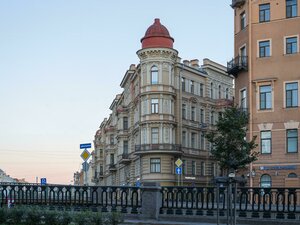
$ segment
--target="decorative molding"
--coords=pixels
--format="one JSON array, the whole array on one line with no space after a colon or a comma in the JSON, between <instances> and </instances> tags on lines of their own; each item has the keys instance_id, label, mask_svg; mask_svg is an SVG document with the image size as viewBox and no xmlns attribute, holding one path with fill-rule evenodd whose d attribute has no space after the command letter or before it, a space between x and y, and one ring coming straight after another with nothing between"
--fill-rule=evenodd
<instances>
[{"instance_id":1,"label":"decorative molding","mask_svg":"<svg viewBox=\"0 0 300 225\"><path fill-rule=\"evenodd\" d=\"M261 123L263 124L258 124L258 127L260 131L267 130L272 130L273 124L274 123Z\"/></svg>"},{"instance_id":2,"label":"decorative molding","mask_svg":"<svg viewBox=\"0 0 300 225\"><path fill-rule=\"evenodd\" d=\"M298 129L299 125L299 122L295 121L289 121L285 123L284 122L285 129Z\"/></svg>"}]
</instances>

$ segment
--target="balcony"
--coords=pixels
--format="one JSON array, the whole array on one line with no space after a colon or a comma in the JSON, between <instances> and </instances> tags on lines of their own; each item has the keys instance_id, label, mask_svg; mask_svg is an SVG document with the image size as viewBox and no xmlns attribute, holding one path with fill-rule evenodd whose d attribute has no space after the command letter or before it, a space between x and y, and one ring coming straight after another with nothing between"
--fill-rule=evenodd
<instances>
[{"instance_id":1,"label":"balcony","mask_svg":"<svg viewBox=\"0 0 300 225\"><path fill-rule=\"evenodd\" d=\"M101 178L102 180L103 176L103 171L99 171L101 172L95 172L95 174L92 178L92 182L96 183L100 181Z\"/></svg>"},{"instance_id":2,"label":"balcony","mask_svg":"<svg viewBox=\"0 0 300 225\"><path fill-rule=\"evenodd\" d=\"M231 60L232 61L227 62L227 73L230 74L234 75L235 77L237 76L239 72L243 71L247 71L248 69L248 56L238 56Z\"/></svg>"},{"instance_id":3,"label":"balcony","mask_svg":"<svg viewBox=\"0 0 300 225\"><path fill-rule=\"evenodd\" d=\"M217 100L216 101L216 107L219 108L227 107L232 106L234 105L233 100L227 99L219 99Z\"/></svg>"},{"instance_id":4,"label":"balcony","mask_svg":"<svg viewBox=\"0 0 300 225\"><path fill-rule=\"evenodd\" d=\"M116 165L117 164L112 163L110 164L109 165L109 171L112 171L113 172L117 170Z\"/></svg>"},{"instance_id":5,"label":"balcony","mask_svg":"<svg viewBox=\"0 0 300 225\"><path fill-rule=\"evenodd\" d=\"M183 151L182 150L181 145L173 144L144 144L142 145L136 145L135 148L135 153L138 154L147 154L160 153L167 154L182 155Z\"/></svg>"},{"instance_id":6,"label":"balcony","mask_svg":"<svg viewBox=\"0 0 300 225\"><path fill-rule=\"evenodd\" d=\"M123 153L121 156L120 162L118 163L127 164L131 162L131 160L128 153Z\"/></svg>"},{"instance_id":7,"label":"balcony","mask_svg":"<svg viewBox=\"0 0 300 225\"><path fill-rule=\"evenodd\" d=\"M232 0L231 8L232 6L232 8L239 7L243 6L245 4L246 0Z\"/></svg>"}]
</instances>

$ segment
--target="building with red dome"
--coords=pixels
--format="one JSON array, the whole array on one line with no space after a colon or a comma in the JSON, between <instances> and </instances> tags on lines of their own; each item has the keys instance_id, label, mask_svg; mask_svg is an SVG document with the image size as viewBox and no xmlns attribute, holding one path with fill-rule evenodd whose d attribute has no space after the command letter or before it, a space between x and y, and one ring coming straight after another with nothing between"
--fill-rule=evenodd
<instances>
[{"instance_id":1,"label":"building with red dome","mask_svg":"<svg viewBox=\"0 0 300 225\"><path fill-rule=\"evenodd\" d=\"M132 64L126 72L120 85L123 89L122 93L117 95L110 106L111 113L108 118L104 119L95 135L94 144L94 152L91 165L93 172L93 182L98 185L139 185L146 181L154 181L159 182L163 185L204 185L210 183L212 179L218 172L217 163L210 157L210 145L205 138L205 134L208 130L213 129L218 117L225 106L231 103L233 91L233 78L227 74L225 67L208 59L203 59L203 64L199 66L199 60L182 60L178 55L178 51L173 47L174 41L166 27L162 25L159 19L155 19L153 24L147 29L141 41L141 49L136 52L140 62L136 65Z\"/></svg>"}]
</instances>

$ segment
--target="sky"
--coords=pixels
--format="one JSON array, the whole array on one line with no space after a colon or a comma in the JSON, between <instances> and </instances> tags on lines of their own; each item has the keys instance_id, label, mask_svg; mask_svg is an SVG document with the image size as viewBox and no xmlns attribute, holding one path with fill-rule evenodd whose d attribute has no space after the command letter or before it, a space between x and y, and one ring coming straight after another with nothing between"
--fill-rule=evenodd
<instances>
[{"instance_id":1,"label":"sky","mask_svg":"<svg viewBox=\"0 0 300 225\"><path fill-rule=\"evenodd\" d=\"M224 65L233 57L233 11L230 6L231 0L208 1L204 0L177 1L173 0L154 0L150 1L132 0L113 0L109 1L93 0L1 0L0 4L0 168L12 177L24 178L29 182L35 182L41 178L47 178L47 183L62 184L70 184L76 171L80 170L83 162L80 156L82 152L78 146L82 143L92 143L96 132L104 118L110 115L109 107L116 95L122 92L120 83L130 65L140 63L136 53L141 47L140 40L149 26L153 24L155 18L160 18L162 24L167 27L171 36L175 39L174 46L182 59L199 59L201 63L204 58L208 58Z\"/></svg>"}]
</instances>

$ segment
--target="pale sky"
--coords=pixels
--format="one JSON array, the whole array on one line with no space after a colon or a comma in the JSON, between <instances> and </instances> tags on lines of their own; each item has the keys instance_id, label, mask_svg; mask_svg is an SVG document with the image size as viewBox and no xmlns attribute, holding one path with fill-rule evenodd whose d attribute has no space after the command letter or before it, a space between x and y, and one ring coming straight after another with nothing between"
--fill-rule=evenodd
<instances>
[{"instance_id":1,"label":"pale sky","mask_svg":"<svg viewBox=\"0 0 300 225\"><path fill-rule=\"evenodd\" d=\"M175 40L174 45L182 59L199 59L208 58L224 65L233 57L233 11L230 6L231 0L219 0L215 1L199 0L180 1L172 0L154 0L150 1L132 0L114 0L108 1L90 0L3 0L0 3L0 168L12 177L24 178L30 183L45 176L48 183L70 183L73 178L73 173L79 170L82 162L79 144L93 142L94 135L103 119L109 116L109 107L115 96L122 91L119 85L130 64L138 64L139 60L135 52L141 48L140 39L144 36L146 29L153 24L154 18L160 18L162 24L166 26Z\"/></svg>"}]
</instances>

